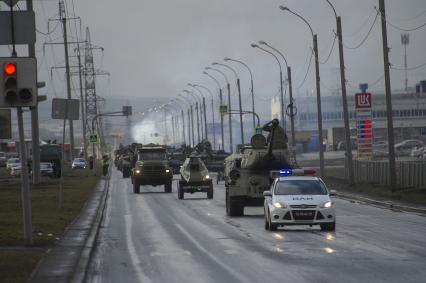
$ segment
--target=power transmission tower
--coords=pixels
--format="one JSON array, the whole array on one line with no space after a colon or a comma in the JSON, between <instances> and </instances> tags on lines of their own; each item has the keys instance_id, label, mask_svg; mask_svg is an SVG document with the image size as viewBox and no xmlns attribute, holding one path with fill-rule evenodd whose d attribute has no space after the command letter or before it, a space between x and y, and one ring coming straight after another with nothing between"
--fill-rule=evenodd
<instances>
[{"instance_id":1,"label":"power transmission tower","mask_svg":"<svg viewBox=\"0 0 426 283\"><path fill-rule=\"evenodd\" d=\"M96 92L96 85L95 81L97 75L111 75L107 72L101 71L95 69L94 65L93 50L95 49L99 49L103 51L103 47L97 47L92 45L91 40L89 28L86 28L85 56L84 68L85 88L85 114L86 123L85 121L86 133L99 131L101 135L101 143L104 143L103 134L103 129L100 117L98 114L100 113L98 109L98 98ZM95 158L96 154L95 150L95 144L92 147L92 154ZM95 120L94 124L93 122L94 127L92 127L92 121Z\"/></svg>"}]
</instances>

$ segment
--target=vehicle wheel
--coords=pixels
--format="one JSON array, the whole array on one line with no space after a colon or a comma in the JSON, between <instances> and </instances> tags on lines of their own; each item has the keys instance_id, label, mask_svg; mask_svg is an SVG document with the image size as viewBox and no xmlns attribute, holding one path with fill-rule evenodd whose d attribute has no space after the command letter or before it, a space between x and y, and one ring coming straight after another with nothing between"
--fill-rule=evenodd
<instances>
[{"instance_id":1,"label":"vehicle wheel","mask_svg":"<svg viewBox=\"0 0 426 283\"><path fill-rule=\"evenodd\" d=\"M214 192L213 190L213 186L211 183L210 186L207 192L207 198L209 199L213 199Z\"/></svg>"},{"instance_id":2,"label":"vehicle wheel","mask_svg":"<svg viewBox=\"0 0 426 283\"><path fill-rule=\"evenodd\" d=\"M278 226L277 224L272 223L270 214L268 212L268 222L269 230L272 231L276 231Z\"/></svg>"},{"instance_id":3,"label":"vehicle wheel","mask_svg":"<svg viewBox=\"0 0 426 283\"><path fill-rule=\"evenodd\" d=\"M269 230L269 223L266 210L265 210L264 214L265 222L265 230Z\"/></svg>"},{"instance_id":4,"label":"vehicle wheel","mask_svg":"<svg viewBox=\"0 0 426 283\"><path fill-rule=\"evenodd\" d=\"M133 184L133 191L135 194L139 194L140 192L140 184L135 180Z\"/></svg>"},{"instance_id":5,"label":"vehicle wheel","mask_svg":"<svg viewBox=\"0 0 426 283\"><path fill-rule=\"evenodd\" d=\"M226 210L227 216L243 216L244 214L244 206L239 203L232 197L230 197L227 193L226 202Z\"/></svg>"},{"instance_id":6,"label":"vehicle wheel","mask_svg":"<svg viewBox=\"0 0 426 283\"><path fill-rule=\"evenodd\" d=\"M164 185L165 187L165 193L171 193L172 191L172 181L170 181Z\"/></svg>"},{"instance_id":7,"label":"vehicle wheel","mask_svg":"<svg viewBox=\"0 0 426 283\"><path fill-rule=\"evenodd\" d=\"M184 199L184 192L182 187L179 183L178 188L178 199Z\"/></svg>"},{"instance_id":8,"label":"vehicle wheel","mask_svg":"<svg viewBox=\"0 0 426 283\"><path fill-rule=\"evenodd\" d=\"M322 231L335 231L336 225L336 223L334 222L332 223L320 224L321 230Z\"/></svg>"}]
</instances>

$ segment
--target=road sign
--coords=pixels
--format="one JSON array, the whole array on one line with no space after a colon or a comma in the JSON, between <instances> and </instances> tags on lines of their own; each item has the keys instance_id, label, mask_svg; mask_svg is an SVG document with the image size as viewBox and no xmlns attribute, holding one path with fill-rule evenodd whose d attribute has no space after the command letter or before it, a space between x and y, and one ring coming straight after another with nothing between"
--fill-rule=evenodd
<instances>
[{"instance_id":1,"label":"road sign","mask_svg":"<svg viewBox=\"0 0 426 283\"><path fill-rule=\"evenodd\" d=\"M11 110L9 109L0 109L0 139L10 139L12 138L11 121Z\"/></svg>"},{"instance_id":2,"label":"road sign","mask_svg":"<svg viewBox=\"0 0 426 283\"><path fill-rule=\"evenodd\" d=\"M371 93L357 93L355 96L356 120L357 136L357 151L359 157L364 157L368 158L372 156L373 131L372 110L372 97Z\"/></svg>"},{"instance_id":3,"label":"road sign","mask_svg":"<svg viewBox=\"0 0 426 283\"><path fill-rule=\"evenodd\" d=\"M426 136L426 127L424 127L420 129L420 135L422 136Z\"/></svg>"},{"instance_id":4,"label":"road sign","mask_svg":"<svg viewBox=\"0 0 426 283\"><path fill-rule=\"evenodd\" d=\"M226 105L220 105L220 113L222 116L228 114L228 106Z\"/></svg>"},{"instance_id":5,"label":"road sign","mask_svg":"<svg viewBox=\"0 0 426 283\"><path fill-rule=\"evenodd\" d=\"M0 107L8 108L11 107L26 107L35 106L37 103L37 63L35 58L23 57L14 58L8 57L0 57Z\"/></svg>"},{"instance_id":6,"label":"road sign","mask_svg":"<svg viewBox=\"0 0 426 283\"><path fill-rule=\"evenodd\" d=\"M365 108L371 108L372 106L372 97L371 93L358 93L356 94L355 95L355 102L356 109Z\"/></svg>"},{"instance_id":7,"label":"road sign","mask_svg":"<svg viewBox=\"0 0 426 283\"><path fill-rule=\"evenodd\" d=\"M35 16L35 13L32 11L13 11L14 24L14 28L15 44L34 44L36 41ZM10 11L0 11L0 25L1 29L0 38L0 45L8 45L12 44L12 35L11 30Z\"/></svg>"},{"instance_id":8,"label":"road sign","mask_svg":"<svg viewBox=\"0 0 426 283\"><path fill-rule=\"evenodd\" d=\"M255 133L258 134L262 134L262 129L264 128L260 127L256 127L255 129Z\"/></svg>"},{"instance_id":9,"label":"road sign","mask_svg":"<svg viewBox=\"0 0 426 283\"><path fill-rule=\"evenodd\" d=\"M68 99L54 98L52 101L52 119L71 120L79 120L79 100L77 99ZM68 106L68 112L67 109L67 104Z\"/></svg>"},{"instance_id":10,"label":"road sign","mask_svg":"<svg viewBox=\"0 0 426 283\"><path fill-rule=\"evenodd\" d=\"M99 136L97 132L93 132L88 135L88 140L89 144L98 144L100 143Z\"/></svg>"}]
</instances>

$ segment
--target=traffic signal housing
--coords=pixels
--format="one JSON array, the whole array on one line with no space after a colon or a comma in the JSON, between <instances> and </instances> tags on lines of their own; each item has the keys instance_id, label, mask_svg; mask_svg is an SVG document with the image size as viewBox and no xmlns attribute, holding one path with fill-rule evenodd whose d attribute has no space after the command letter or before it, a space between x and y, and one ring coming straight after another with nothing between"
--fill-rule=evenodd
<instances>
[{"instance_id":1,"label":"traffic signal housing","mask_svg":"<svg viewBox=\"0 0 426 283\"><path fill-rule=\"evenodd\" d=\"M0 107L4 108L17 107L29 107L37 105L37 63L35 58L24 57L12 58L8 57L6 58L0 58L0 65L2 68L0 74Z\"/></svg>"}]
</instances>

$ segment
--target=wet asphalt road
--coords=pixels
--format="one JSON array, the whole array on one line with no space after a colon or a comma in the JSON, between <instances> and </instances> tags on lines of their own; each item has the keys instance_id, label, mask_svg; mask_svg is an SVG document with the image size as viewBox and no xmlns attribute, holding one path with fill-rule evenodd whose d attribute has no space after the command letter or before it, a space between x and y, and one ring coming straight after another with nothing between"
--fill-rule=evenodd
<instances>
[{"instance_id":1,"label":"wet asphalt road","mask_svg":"<svg viewBox=\"0 0 426 283\"><path fill-rule=\"evenodd\" d=\"M163 187L141 187L141 194L133 195L130 179L122 179L120 173L113 169L107 211L89 271L88 282L279 282L399 282L426 282L426 217L387 210L336 199L337 228L336 233L321 232L318 227L291 227L275 232L264 231L263 208L245 208L245 217L231 218L225 217L224 184L216 185L214 200L207 200L204 193L185 195L186 200L177 200L176 183L171 194L163 194Z\"/></svg>"}]
</instances>

